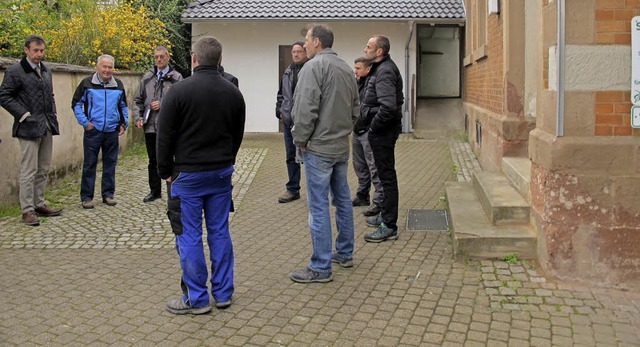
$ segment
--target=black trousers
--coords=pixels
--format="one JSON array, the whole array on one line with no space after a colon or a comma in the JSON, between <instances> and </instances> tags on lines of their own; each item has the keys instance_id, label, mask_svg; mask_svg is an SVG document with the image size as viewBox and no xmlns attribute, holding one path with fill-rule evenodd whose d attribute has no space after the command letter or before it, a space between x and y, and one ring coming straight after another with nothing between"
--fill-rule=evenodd
<instances>
[{"instance_id":1,"label":"black trousers","mask_svg":"<svg viewBox=\"0 0 640 347\"><path fill-rule=\"evenodd\" d=\"M148 156L149 160L148 167L149 185L151 194L157 196L161 196L161 178L159 177L157 165L156 146L156 133L145 133L145 142Z\"/></svg>"},{"instance_id":2,"label":"black trousers","mask_svg":"<svg viewBox=\"0 0 640 347\"><path fill-rule=\"evenodd\" d=\"M397 230L399 195L398 182L395 167L395 145L402 128L395 128L387 129L382 133L369 133L369 141L374 158L375 164L384 194L382 206L380 206L382 210L381 215L383 223L390 229Z\"/></svg>"}]
</instances>

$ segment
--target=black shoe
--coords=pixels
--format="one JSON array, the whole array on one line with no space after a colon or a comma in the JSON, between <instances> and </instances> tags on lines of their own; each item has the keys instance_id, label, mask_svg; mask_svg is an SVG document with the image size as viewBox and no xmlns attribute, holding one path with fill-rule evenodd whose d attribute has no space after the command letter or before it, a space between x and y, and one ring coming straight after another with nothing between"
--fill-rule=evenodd
<instances>
[{"instance_id":1,"label":"black shoe","mask_svg":"<svg viewBox=\"0 0 640 347\"><path fill-rule=\"evenodd\" d=\"M372 205L372 206L362 212L363 215L369 217L378 215L381 211L381 208L375 205Z\"/></svg>"},{"instance_id":2,"label":"black shoe","mask_svg":"<svg viewBox=\"0 0 640 347\"><path fill-rule=\"evenodd\" d=\"M368 206L369 204L369 200L367 199L361 199L361 198L356 196L352 201L352 206L356 207L359 206Z\"/></svg>"},{"instance_id":3,"label":"black shoe","mask_svg":"<svg viewBox=\"0 0 640 347\"><path fill-rule=\"evenodd\" d=\"M287 191L284 194L279 197L278 198L278 202L281 203L286 203L290 202L294 200L300 199L300 195L299 192L294 193Z\"/></svg>"},{"instance_id":4,"label":"black shoe","mask_svg":"<svg viewBox=\"0 0 640 347\"><path fill-rule=\"evenodd\" d=\"M149 194L143 198L143 202L145 203L153 201L161 198L161 195L159 194L155 194L151 193Z\"/></svg>"}]
</instances>

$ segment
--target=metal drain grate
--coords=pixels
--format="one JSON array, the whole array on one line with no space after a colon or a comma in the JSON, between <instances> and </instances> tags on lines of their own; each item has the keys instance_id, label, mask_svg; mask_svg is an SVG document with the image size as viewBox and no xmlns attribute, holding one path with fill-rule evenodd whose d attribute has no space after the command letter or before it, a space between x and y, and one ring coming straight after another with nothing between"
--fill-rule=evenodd
<instances>
[{"instance_id":1,"label":"metal drain grate","mask_svg":"<svg viewBox=\"0 0 640 347\"><path fill-rule=\"evenodd\" d=\"M409 209L407 217L407 230L422 231L444 231L448 230L448 220L446 210L435 210L413 209Z\"/></svg>"}]
</instances>

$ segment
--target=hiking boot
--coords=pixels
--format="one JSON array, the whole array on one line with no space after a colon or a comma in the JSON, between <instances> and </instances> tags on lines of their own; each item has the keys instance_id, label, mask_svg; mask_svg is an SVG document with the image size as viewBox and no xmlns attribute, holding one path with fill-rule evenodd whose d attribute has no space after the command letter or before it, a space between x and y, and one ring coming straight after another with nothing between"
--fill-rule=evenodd
<instances>
[{"instance_id":1,"label":"hiking boot","mask_svg":"<svg viewBox=\"0 0 640 347\"><path fill-rule=\"evenodd\" d=\"M153 201L161 198L161 195L159 194L155 194L151 193L149 194L143 198L143 201L144 203L151 202Z\"/></svg>"},{"instance_id":2,"label":"hiking boot","mask_svg":"<svg viewBox=\"0 0 640 347\"><path fill-rule=\"evenodd\" d=\"M86 201L82 201L82 207L85 209L92 209L94 208L94 204L92 200L88 200Z\"/></svg>"},{"instance_id":3,"label":"hiking boot","mask_svg":"<svg viewBox=\"0 0 640 347\"><path fill-rule=\"evenodd\" d=\"M375 205L372 205L367 209L363 211L362 212L363 215L369 217L379 215L381 212L381 208Z\"/></svg>"},{"instance_id":4,"label":"hiking boot","mask_svg":"<svg viewBox=\"0 0 640 347\"><path fill-rule=\"evenodd\" d=\"M336 263L340 265L343 268L349 268L353 267L353 260L352 258L346 259L340 259L336 253L333 253L331 257L331 259L332 263Z\"/></svg>"},{"instance_id":5,"label":"hiking boot","mask_svg":"<svg viewBox=\"0 0 640 347\"><path fill-rule=\"evenodd\" d=\"M333 277L331 272L327 273L320 273L312 270L308 268L296 270L290 274L290 278L295 282L302 283L323 283L332 281Z\"/></svg>"},{"instance_id":6,"label":"hiking boot","mask_svg":"<svg viewBox=\"0 0 640 347\"><path fill-rule=\"evenodd\" d=\"M221 302L217 302L216 300L215 307L219 309L223 309L228 308L231 304L231 297L229 300Z\"/></svg>"},{"instance_id":7,"label":"hiking boot","mask_svg":"<svg viewBox=\"0 0 640 347\"><path fill-rule=\"evenodd\" d=\"M300 199L300 195L299 192L294 193L287 191L284 194L279 197L278 198L278 202L281 203L287 203L294 200Z\"/></svg>"},{"instance_id":8,"label":"hiking boot","mask_svg":"<svg viewBox=\"0 0 640 347\"><path fill-rule=\"evenodd\" d=\"M371 233L364 236L365 241L370 242L377 243L382 242L388 240L394 240L398 238L397 231L389 228L382 222L375 231Z\"/></svg>"},{"instance_id":9,"label":"hiking boot","mask_svg":"<svg viewBox=\"0 0 640 347\"><path fill-rule=\"evenodd\" d=\"M352 199L352 206L356 207L359 206L368 206L369 204L369 200L367 199L363 199L359 197L356 196L356 197Z\"/></svg>"},{"instance_id":10,"label":"hiking boot","mask_svg":"<svg viewBox=\"0 0 640 347\"><path fill-rule=\"evenodd\" d=\"M167 303L166 308L168 312L178 315L188 314L192 314L197 315L207 313L211 311L211 307L208 303L206 306L199 308L195 308L190 306L185 303L182 298L177 299Z\"/></svg>"},{"instance_id":11,"label":"hiking boot","mask_svg":"<svg viewBox=\"0 0 640 347\"><path fill-rule=\"evenodd\" d=\"M47 217L60 216L62 211L62 208L54 209L50 208L45 205L43 205L40 207L35 208L35 213L39 216Z\"/></svg>"},{"instance_id":12,"label":"hiking boot","mask_svg":"<svg viewBox=\"0 0 640 347\"><path fill-rule=\"evenodd\" d=\"M377 227L381 225L382 223L382 218L380 214L366 218L366 221L365 221L367 225L373 227Z\"/></svg>"},{"instance_id":13,"label":"hiking boot","mask_svg":"<svg viewBox=\"0 0 640 347\"><path fill-rule=\"evenodd\" d=\"M103 203L107 204L109 206L113 206L117 205L117 201L112 197L105 197L107 198L103 198Z\"/></svg>"},{"instance_id":14,"label":"hiking boot","mask_svg":"<svg viewBox=\"0 0 640 347\"><path fill-rule=\"evenodd\" d=\"M39 226L40 224L39 218L33 210L31 210L22 214L22 222L27 225L32 226Z\"/></svg>"}]
</instances>

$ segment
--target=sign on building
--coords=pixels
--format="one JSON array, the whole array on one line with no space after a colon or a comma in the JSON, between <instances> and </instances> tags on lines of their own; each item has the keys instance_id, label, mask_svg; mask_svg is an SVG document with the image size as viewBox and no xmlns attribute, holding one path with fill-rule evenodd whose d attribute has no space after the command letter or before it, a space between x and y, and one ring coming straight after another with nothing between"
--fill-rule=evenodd
<instances>
[{"instance_id":1,"label":"sign on building","mask_svg":"<svg viewBox=\"0 0 640 347\"><path fill-rule=\"evenodd\" d=\"M632 104L636 105L640 105L640 16L637 16L632 19L631 26L631 46L632 58L631 56L632 63L631 96L631 100Z\"/></svg>"}]
</instances>

